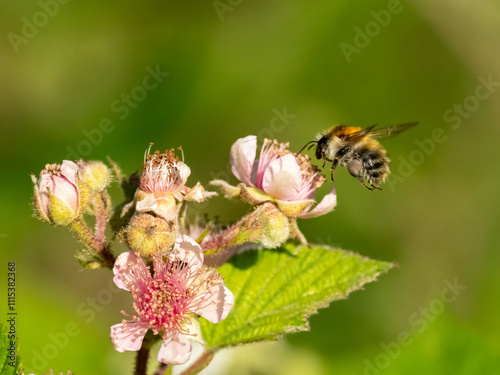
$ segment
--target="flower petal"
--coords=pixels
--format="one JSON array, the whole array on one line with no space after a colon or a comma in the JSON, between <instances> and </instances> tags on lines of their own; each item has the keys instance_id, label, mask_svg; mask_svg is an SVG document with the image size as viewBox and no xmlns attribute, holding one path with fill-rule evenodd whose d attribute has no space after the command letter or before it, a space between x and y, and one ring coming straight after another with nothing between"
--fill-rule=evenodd
<instances>
[{"instance_id":1,"label":"flower petal","mask_svg":"<svg viewBox=\"0 0 500 375\"><path fill-rule=\"evenodd\" d=\"M136 210L139 212L143 212L154 211L157 207L157 202L154 193L150 192L146 192L140 189L139 188L136 192Z\"/></svg>"},{"instance_id":2,"label":"flower petal","mask_svg":"<svg viewBox=\"0 0 500 375\"><path fill-rule=\"evenodd\" d=\"M148 330L148 326L146 324L138 322L130 322L132 323L122 324L124 323L117 324L111 327L111 332L110 336L116 350L120 352L129 351L138 351L141 347L144 336Z\"/></svg>"},{"instance_id":3,"label":"flower petal","mask_svg":"<svg viewBox=\"0 0 500 375\"><path fill-rule=\"evenodd\" d=\"M207 292L210 297L205 299L199 304L202 304L201 308L193 310L198 314L212 323L217 323L226 318L234 304L234 295L229 289L222 284L211 287Z\"/></svg>"},{"instance_id":4,"label":"flower petal","mask_svg":"<svg viewBox=\"0 0 500 375\"><path fill-rule=\"evenodd\" d=\"M198 317L196 317L192 316L183 326L183 333L184 331L186 336L189 336L189 340L192 341L197 342L202 345L206 345L205 341L203 340L200 326Z\"/></svg>"},{"instance_id":5,"label":"flower petal","mask_svg":"<svg viewBox=\"0 0 500 375\"><path fill-rule=\"evenodd\" d=\"M113 280L119 288L129 291L132 285L136 285L138 279L143 280L147 279L151 277L142 259L132 251L121 253L116 260L113 269L114 276Z\"/></svg>"},{"instance_id":6,"label":"flower petal","mask_svg":"<svg viewBox=\"0 0 500 375\"><path fill-rule=\"evenodd\" d=\"M188 361L191 355L192 348L191 344L188 339L184 336L180 334L176 334L174 337L165 339L159 351L157 359L161 362L167 364L174 364L172 365L182 364Z\"/></svg>"},{"instance_id":7,"label":"flower petal","mask_svg":"<svg viewBox=\"0 0 500 375\"><path fill-rule=\"evenodd\" d=\"M185 184L188 178L191 173L189 166L188 166L182 162L178 161L175 165L178 171L181 181L176 191L180 190Z\"/></svg>"},{"instance_id":8,"label":"flower petal","mask_svg":"<svg viewBox=\"0 0 500 375\"><path fill-rule=\"evenodd\" d=\"M255 186L251 181L251 175L256 155L257 147L257 137L253 135L250 135L246 137L238 139L231 147L230 156L231 168L234 175L242 182L250 186Z\"/></svg>"},{"instance_id":9,"label":"flower petal","mask_svg":"<svg viewBox=\"0 0 500 375\"><path fill-rule=\"evenodd\" d=\"M76 185L77 181L77 174L79 170L79 168L77 164L71 161L65 160L63 160L61 167L61 175L74 185Z\"/></svg>"},{"instance_id":10,"label":"flower petal","mask_svg":"<svg viewBox=\"0 0 500 375\"><path fill-rule=\"evenodd\" d=\"M262 185L263 190L268 194L278 199L288 201L296 199L302 178L301 170L295 158L292 154L287 154L282 157L277 159L270 163L264 173Z\"/></svg>"},{"instance_id":11,"label":"flower petal","mask_svg":"<svg viewBox=\"0 0 500 375\"><path fill-rule=\"evenodd\" d=\"M321 202L315 207L311 211L307 212L307 208L299 217L302 218L312 218L323 215L331 211L336 207L337 201L336 192L333 186L330 193L324 196Z\"/></svg>"},{"instance_id":12,"label":"flower petal","mask_svg":"<svg viewBox=\"0 0 500 375\"><path fill-rule=\"evenodd\" d=\"M202 249L198 243L193 239L186 235L182 235L182 237L177 239L174 249L170 253L170 258L173 262L176 258L187 263L194 271L200 268L203 264L204 257Z\"/></svg>"},{"instance_id":13,"label":"flower petal","mask_svg":"<svg viewBox=\"0 0 500 375\"><path fill-rule=\"evenodd\" d=\"M177 203L175 198L173 194L169 193L154 193L155 198L157 206L153 211L158 215L162 217L168 221L173 221L177 214Z\"/></svg>"},{"instance_id":14,"label":"flower petal","mask_svg":"<svg viewBox=\"0 0 500 375\"><path fill-rule=\"evenodd\" d=\"M52 194L63 201L69 207L76 213L78 209L78 189L76 185L71 182L67 179L63 177L52 175L53 185L51 190Z\"/></svg>"},{"instance_id":15,"label":"flower petal","mask_svg":"<svg viewBox=\"0 0 500 375\"><path fill-rule=\"evenodd\" d=\"M193 188L189 189L186 191L184 199L188 201L191 201L202 202L207 198L219 194L215 192L206 191L202 185L198 182Z\"/></svg>"}]
</instances>

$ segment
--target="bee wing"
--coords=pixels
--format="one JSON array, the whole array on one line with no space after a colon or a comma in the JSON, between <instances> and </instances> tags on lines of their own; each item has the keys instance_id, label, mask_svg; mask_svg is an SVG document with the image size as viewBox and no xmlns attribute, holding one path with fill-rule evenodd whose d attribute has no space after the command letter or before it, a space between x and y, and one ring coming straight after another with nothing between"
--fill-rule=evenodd
<instances>
[{"instance_id":1,"label":"bee wing","mask_svg":"<svg viewBox=\"0 0 500 375\"><path fill-rule=\"evenodd\" d=\"M410 122L412 123L399 124L373 130L368 133L371 137L376 138L388 138L392 137L396 135L417 125L419 123L415 122ZM370 129L373 129L373 126L370 127L362 130Z\"/></svg>"},{"instance_id":2,"label":"bee wing","mask_svg":"<svg viewBox=\"0 0 500 375\"><path fill-rule=\"evenodd\" d=\"M373 128L377 125L376 124L369 127L365 128L353 133L351 133L345 136L345 139L351 142L355 142L359 140L369 134L371 135L372 133Z\"/></svg>"}]
</instances>

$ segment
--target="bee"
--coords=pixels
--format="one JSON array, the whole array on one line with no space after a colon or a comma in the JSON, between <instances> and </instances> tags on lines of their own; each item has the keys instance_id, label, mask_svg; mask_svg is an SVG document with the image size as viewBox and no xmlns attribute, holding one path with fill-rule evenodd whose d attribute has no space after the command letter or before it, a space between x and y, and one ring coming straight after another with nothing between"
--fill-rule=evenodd
<instances>
[{"instance_id":1,"label":"bee","mask_svg":"<svg viewBox=\"0 0 500 375\"><path fill-rule=\"evenodd\" d=\"M316 148L315 155L318 160L323 159L323 169L327 161L332 162L331 173L331 179L333 183L333 173L335 169L339 164L347 168L348 172L359 180L363 186L370 190L378 189L382 190L379 186L386 178L390 172L390 160L385 149L376 139L388 138L396 135L418 124L414 122L374 129L376 125L365 128L355 127L342 125L333 127L318 135L317 140L309 142L303 147L299 153L310 144L309 149L316 144Z\"/></svg>"}]
</instances>

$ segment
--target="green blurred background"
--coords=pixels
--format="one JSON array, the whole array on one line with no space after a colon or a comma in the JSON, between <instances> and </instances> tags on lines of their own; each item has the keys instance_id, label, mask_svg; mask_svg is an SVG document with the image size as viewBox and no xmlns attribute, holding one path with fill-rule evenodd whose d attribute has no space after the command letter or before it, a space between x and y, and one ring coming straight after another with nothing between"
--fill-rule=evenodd
<instances>
[{"instance_id":1,"label":"green blurred background","mask_svg":"<svg viewBox=\"0 0 500 375\"><path fill-rule=\"evenodd\" d=\"M110 271L81 271L74 255L78 246L63 228L51 228L32 217L30 172L38 174L46 163L62 162L74 150L86 159L114 158L128 174L138 170L149 141L161 148L182 146L192 173L188 185L221 177L236 182L228 169L228 151L234 140L249 134L289 141L295 151L332 124L344 123L363 127L418 121L420 126L384 143L393 160L393 175L382 191L369 192L343 170L336 171L338 206L333 214L298 222L309 241L350 249L373 258L397 262L400 266L345 301L336 302L311 318L311 331L290 336L277 343L252 345L222 352L207 374L498 374L500 370L499 265L500 176L498 164L500 95L500 4L493 1L441 0L349 2L223 1L76 2L40 1L4 2L1 15L0 106L0 154L2 165L0 241L4 295L7 260L17 262L17 328L20 340L20 354L27 369L36 373L71 370L77 374L128 374L135 354L116 352L108 338L110 326L122 320L121 309L130 309L129 295L109 285ZM226 221L237 220L250 206L216 197L202 208ZM154 79L143 84L149 70L164 72L153 89ZM102 132L98 127L108 119L112 122ZM117 204L122 197L114 187ZM7 319L2 301L2 322Z\"/></svg>"}]
</instances>

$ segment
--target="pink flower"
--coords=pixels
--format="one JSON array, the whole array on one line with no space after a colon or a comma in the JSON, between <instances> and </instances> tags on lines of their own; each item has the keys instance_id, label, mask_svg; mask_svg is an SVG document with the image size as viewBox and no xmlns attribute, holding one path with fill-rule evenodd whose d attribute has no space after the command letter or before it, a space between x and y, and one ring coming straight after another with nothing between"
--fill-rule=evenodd
<instances>
[{"instance_id":1,"label":"pink flower","mask_svg":"<svg viewBox=\"0 0 500 375\"><path fill-rule=\"evenodd\" d=\"M158 257L153 257L153 273L144 263L142 259L132 251L120 255L117 259L113 270L115 284L120 288L131 292L134 300L134 308L136 312L131 318L111 327L111 339L117 351L135 351L140 350L145 333L150 329L156 334L162 333L163 343L158 354L158 361L169 364L182 364L189 360L192 348L189 339L203 343L197 316L201 316L213 323L217 323L226 318L234 303L234 296L224 284L222 278L215 269L202 267L204 258L200 246L190 237L183 235L168 256L165 261Z\"/></svg>"},{"instance_id":2,"label":"pink flower","mask_svg":"<svg viewBox=\"0 0 500 375\"><path fill-rule=\"evenodd\" d=\"M234 174L242 183L237 187L231 186L223 181L217 180L211 182L222 188L227 196L240 196L251 203L257 204L269 201L274 202L285 215L292 217L310 218L329 213L336 205L336 194L334 188L311 210L310 209L315 203L314 196L315 190L322 185L324 178L316 167L310 163L307 156L293 153L288 150L288 143L280 143L266 139L260 153L260 157L256 160L257 146L257 136L247 136L236 141L231 148L230 156L231 160L231 167Z\"/></svg>"},{"instance_id":3,"label":"pink flower","mask_svg":"<svg viewBox=\"0 0 500 375\"><path fill-rule=\"evenodd\" d=\"M212 192L206 192L202 185L198 183L195 187L191 188L186 187L185 184L191 172L189 167L181 161L177 157L172 150L167 150L162 154L158 151L146 155L140 182L140 187L136 193L136 210L140 212L145 212L152 211L165 219L170 221L174 220L177 214L177 203L184 200L201 202L206 198L216 194Z\"/></svg>"},{"instance_id":4,"label":"pink flower","mask_svg":"<svg viewBox=\"0 0 500 375\"><path fill-rule=\"evenodd\" d=\"M78 177L79 167L73 161L64 160L62 164L47 164L41 172L38 180L32 174L32 179L35 185L34 190L34 200L35 212L40 219L49 223L59 225L67 225L72 221L79 217L88 204L89 189L87 185L82 183Z\"/></svg>"}]
</instances>

